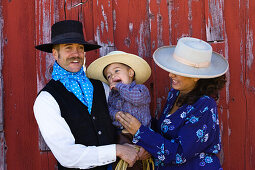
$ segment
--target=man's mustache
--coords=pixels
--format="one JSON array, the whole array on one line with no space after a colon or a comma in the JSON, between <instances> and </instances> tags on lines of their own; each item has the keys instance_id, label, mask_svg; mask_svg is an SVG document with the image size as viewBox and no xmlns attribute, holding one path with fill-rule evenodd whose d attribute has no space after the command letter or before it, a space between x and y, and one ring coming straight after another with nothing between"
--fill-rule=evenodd
<instances>
[{"instance_id":1,"label":"man's mustache","mask_svg":"<svg viewBox=\"0 0 255 170\"><path fill-rule=\"evenodd\" d=\"M69 58L66 60L71 62L77 60L77 61L81 61L83 59L79 57L72 57L70 58Z\"/></svg>"}]
</instances>

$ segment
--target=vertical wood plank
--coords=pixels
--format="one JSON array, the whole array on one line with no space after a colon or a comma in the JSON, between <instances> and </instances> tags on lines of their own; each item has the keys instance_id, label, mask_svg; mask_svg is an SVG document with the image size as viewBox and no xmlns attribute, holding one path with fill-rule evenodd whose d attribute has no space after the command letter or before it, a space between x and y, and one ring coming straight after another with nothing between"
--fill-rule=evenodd
<instances>
[{"instance_id":1,"label":"vertical wood plank","mask_svg":"<svg viewBox=\"0 0 255 170\"><path fill-rule=\"evenodd\" d=\"M152 56L155 50L160 47L169 45L171 38L170 34L171 32L170 28L169 23L171 16L172 15L168 13L169 11L170 2L168 1L164 1L153 0L149 1L149 11L148 15L149 15L150 26L151 48L151 56ZM161 111L166 101L167 94L170 88L170 79L166 78L167 76L168 78L168 73L156 65L152 58L151 57L152 79L153 79L152 98L151 108L152 112L151 114L156 117L160 117Z\"/></svg>"},{"instance_id":2,"label":"vertical wood plank","mask_svg":"<svg viewBox=\"0 0 255 170\"><path fill-rule=\"evenodd\" d=\"M255 123L255 110L254 106L255 100L255 68L254 59L255 51L254 47L255 43L255 34L254 36L255 28L255 2L253 1L248 1L248 0L244 2L246 2L245 11L245 23L246 21L245 28L245 48L246 54L245 61L245 78L246 76L245 86L246 88L245 95L247 102L247 122L246 126L247 130L246 136L246 159L245 163L246 167L247 170L251 170L255 169L255 161L254 163L255 157L255 136L254 132L255 126L254 121Z\"/></svg>"},{"instance_id":3,"label":"vertical wood plank","mask_svg":"<svg viewBox=\"0 0 255 170\"><path fill-rule=\"evenodd\" d=\"M51 42L51 26L55 21L54 10L56 6L57 8L58 4L52 2L54 1L48 0L36 0L35 7L35 13L36 17L35 22L35 28L36 32L35 33L36 37L35 41L36 45L47 43ZM51 78L51 69L54 62L54 60L51 54L52 53L47 53L37 50L36 51L36 59L37 87L37 92L39 92ZM39 131L38 139L39 137L39 147L41 151L46 151L50 150L44 141Z\"/></svg>"},{"instance_id":4,"label":"vertical wood plank","mask_svg":"<svg viewBox=\"0 0 255 170\"><path fill-rule=\"evenodd\" d=\"M35 169L39 167L40 157L38 150L38 130L33 114L33 103L37 93L36 86L36 61L34 45L35 31L35 0L15 1L4 0L2 1L3 5L2 11L4 18L3 34L5 41L3 49L4 64L2 70L4 85L4 121L5 125L4 127L6 146L6 165L8 169Z\"/></svg>"},{"instance_id":5,"label":"vertical wood plank","mask_svg":"<svg viewBox=\"0 0 255 170\"><path fill-rule=\"evenodd\" d=\"M171 33L170 32L171 36L170 44L176 44L178 39L185 36L191 36L203 39L205 39L205 27L204 20L205 16L204 9L204 1L194 0L169 0L169 16L171 16L171 18L169 21Z\"/></svg>"},{"instance_id":6,"label":"vertical wood plank","mask_svg":"<svg viewBox=\"0 0 255 170\"><path fill-rule=\"evenodd\" d=\"M96 35L94 31L94 20L93 7L93 3L96 3L96 1L90 0L84 4L82 9L83 15L84 16L82 21L83 23L84 28L84 32L85 40L92 43L98 44L97 40L96 39ZM91 50L93 51L86 52L86 66L87 66L93 61L99 57L99 50Z\"/></svg>"},{"instance_id":7,"label":"vertical wood plank","mask_svg":"<svg viewBox=\"0 0 255 170\"><path fill-rule=\"evenodd\" d=\"M2 170L6 169L5 154L6 156L5 144L4 127L4 118L3 101L3 76L1 71L0 76L0 170ZM2 70L3 52L4 41L3 32L3 28L4 22L2 14L2 5L0 2L0 70Z\"/></svg>"},{"instance_id":8,"label":"vertical wood plank","mask_svg":"<svg viewBox=\"0 0 255 170\"><path fill-rule=\"evenodd\" d=\"M246 146L245 141L246 141L247 110L247 100L244 93L245 91L245 42L245 22L244 18L246 5L244 1L224 1L224 18L225 28L224 32L225 52L225 56L228 60L230 65L229 71L227 75L226 102L228 106L226 112L223 112L223 122L222 126L223 132L223 140L222 140L224 155L224 160L223 169L229 170L236 169L246 169L246 159L245 150Z\"/></svg>"}]
</instances>

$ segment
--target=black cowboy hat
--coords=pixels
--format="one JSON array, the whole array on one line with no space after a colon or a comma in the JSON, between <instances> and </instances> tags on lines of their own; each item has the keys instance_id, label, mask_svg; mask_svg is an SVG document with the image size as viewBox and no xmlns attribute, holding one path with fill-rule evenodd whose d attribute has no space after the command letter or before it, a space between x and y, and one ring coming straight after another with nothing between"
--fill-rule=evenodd
<instances>
[{"instance_id":1,"label":"black cowboy hat","mask_svg":"<svg viewBox=\"0 0 255 170\"><path fill-rule=\"evenodd\" d=\"M51 53L53 45L60 44L76 43L85 45L84 46L84 51L88 51L100 48L101 47L100 45L88 43L88 42L84 40L83 30L82 23L78 21L72 20L65 20L56 23L52 25L51 31L51 43L43 44L35 46L36 49L46 52Z\"/></svg>"}]
</instances>

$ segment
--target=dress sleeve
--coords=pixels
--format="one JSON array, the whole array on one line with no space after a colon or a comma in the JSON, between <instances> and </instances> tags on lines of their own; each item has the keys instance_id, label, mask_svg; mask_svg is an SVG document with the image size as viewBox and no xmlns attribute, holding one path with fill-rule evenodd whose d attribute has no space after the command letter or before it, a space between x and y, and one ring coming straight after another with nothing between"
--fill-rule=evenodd
<instances>
[{"instance_id":1,"label":"dress sleeve","mask_svg":"<svg viewBox=\"0 0 255 170\"><path fill-rule=\"evenodd\" d=\"M220 149L217 144L214 145L215 141L219 142L219 134L216 103L210 100L203 100L200 105L196 108L191 107L190 109L187 109L180 114L179 119L171 120L171 116L165 118L161 125L161 134L155 132L147 127L141 126L137 132L134 137L133 142L143 147L152 154L156 161L155 164L160 164L162 165L171 163L172 164L182 164L203 152L216 153ZM173 131L176 131L176 134L174 135Z\"/></svg>"},{"instance_id":2,"label":"dress sleeve","mask_svg":"<svg viewBox=\"0 0 255 170\"><path fill-rule=\"evenodd\" d=\"M116 86L122 98L127 101L131 103L136 106L143 105L141 104L146 104L150 103L151 99L150 98L150 94L148 89L145 85L139 84L134 85L136 86L130 86L130 84L126 84L118 83Z\"/></svg>"},{"instance_id":3,"label":"dress sleeve","mask_svg":"<svg viewBox=\"0 0 255 170\"><path fill-rule=\"evenodd\" d=\"M114 162L116 159L116 144L111 145L99 146L86 146L79 144L75 144L75 140L68 125L65 121L61 116L59 107L55 99L47 92L42 91L38 96L34 104L34 115L38 124L41 133L46 143L51 150L53 154L60 164L65 167L70 168L75 168L86 169L91 168L96 166L100 166Z\"/></svg>"}]
</instances>

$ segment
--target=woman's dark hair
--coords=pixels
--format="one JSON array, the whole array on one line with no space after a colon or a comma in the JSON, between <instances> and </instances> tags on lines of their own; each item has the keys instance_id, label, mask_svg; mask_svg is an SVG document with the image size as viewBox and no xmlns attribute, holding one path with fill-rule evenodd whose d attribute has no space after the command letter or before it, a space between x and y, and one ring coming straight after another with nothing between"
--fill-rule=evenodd
<instances>
[{"instance_id":1,"label":"woman's dark hair","mask_svg":"<svg viewBox=\"0 0 255 170\"><path fill-rule=\"evenodd\" d=\"M198 80L194 89L188 93L180 96L176 104L178 105L176 106L181 106L184 104L193 104L201 97L205 95L209 96L215 99L216 100L218 100L219 96L219 92L224 86L226 82L226 76L225 74L219 77L207 79L202 79L202 78Z\"/></svg>"}]
</instances>

